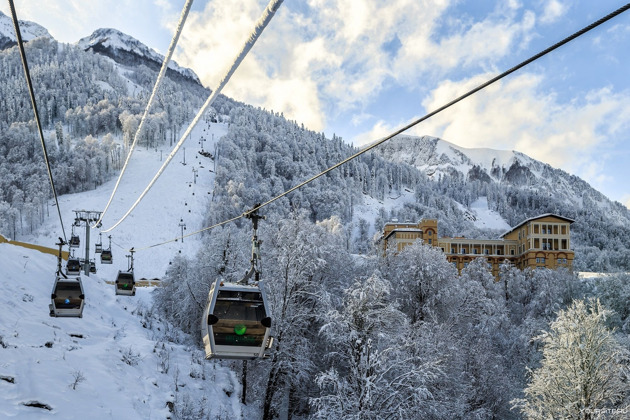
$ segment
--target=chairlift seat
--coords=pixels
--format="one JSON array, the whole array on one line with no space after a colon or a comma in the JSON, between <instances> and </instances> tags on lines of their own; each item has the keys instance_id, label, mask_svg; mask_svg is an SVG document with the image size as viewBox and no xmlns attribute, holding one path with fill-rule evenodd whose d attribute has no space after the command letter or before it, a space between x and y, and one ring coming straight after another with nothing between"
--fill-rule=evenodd
<instances>
[{"instance_id":1,"label":"chairlift seat","mask_svg":"<svg viewBox=\"0 0 630 420\"><path fill-rule=\"evenodd\" d=\"M119 271L115 283L115 291L117 296L118 295L135 296L136 290L136 285L135 278L133 272Z\"/></svg>"},{"instance_id":2,"label":"chairlift seat","mask_svg":"<svg viewBox=\"0 0 630 420\"><path fill-rule=\"evenodd\" d=\"M51 303L49 306L49 315L52 317L82 317L83 310L85 302L84 290L80 277L73 277L65 278L61 276L57 276L54 283L51 295Z\"/></svg>"},{"instance_id":3,"label":"chairlift seat","mask_svg":"<svg viewBox=\"0 0 630 420\"><path fill-rule=\"evenodd\" d=\"M262 282L249 285L223 282L216 280L210 289L207 302L201 322L202 337L206 355L206 359L259 359L268 357L273 340L266 296Z\"/></svg>"}]
</instances>

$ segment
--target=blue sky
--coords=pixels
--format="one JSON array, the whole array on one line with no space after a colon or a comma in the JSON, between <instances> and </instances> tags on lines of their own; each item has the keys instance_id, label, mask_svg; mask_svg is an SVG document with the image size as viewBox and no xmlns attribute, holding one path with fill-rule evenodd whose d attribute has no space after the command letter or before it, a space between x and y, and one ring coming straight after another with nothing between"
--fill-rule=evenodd
<instances>
[{"instance_id":1,"label":"blue sky","mask_svg":"<svg viewBox=\"0 0 630 420\"><path fill-rule=\"evenodd\" d=\"M241 101L271 109L314 130L337 135L357 145L369 143L436 108L625 4L625 1L603 0L460 1L444 0L286 0L271 23L223 92ZM437 136L463 147L483 147L520 151L580 177L612 199L630 206L630 93L630 11L625 13L474 96L412 129L409 134ZM16 6L19 18L43 24L58 41L73 43L102 27L117 28L162 53L167 49L185 1L154 0L90 1L67 0L51 1L20 0ZM236 0L225 2L197 0L185 25L175 57L179 64L192 68L208 88L216 86L268 2L263 0ZM0 5L0 10L8 15L8 5Z\"/></svg>"}]
</instances>

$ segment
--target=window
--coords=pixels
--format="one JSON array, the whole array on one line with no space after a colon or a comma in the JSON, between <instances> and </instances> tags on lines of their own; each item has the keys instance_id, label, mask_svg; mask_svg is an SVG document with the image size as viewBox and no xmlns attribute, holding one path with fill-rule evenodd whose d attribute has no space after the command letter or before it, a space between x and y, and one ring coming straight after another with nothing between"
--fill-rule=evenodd
<instances>
[{"instance_id":1,"label":"window","mask_svg":"<svg viewBox=\"0 0 630 420\"><path fill-rule=\"evenodd\" d=\"M561 264L567 264L567 259L565 258L558 258L558 263Z\"/></svg>"},{"instance_id":2,"label":"window","mask_svg":"<svg viewBox=\"0 0 630 420\"><path fill-rule=\"evenodd\" d=\"M451 253L453 254L457 253L456 252L455 248L451 248Z\"/></svg>"},{"instance_id":3,"label":"window","mask_svg":"<svg viewBox=\"0 0 630 420\"><path fill-rule=\"evenodd\" d=\"M461 248L461 254L466 254L466 248Z\"/></svg>"},{"instance_id":4,"label":"window","mask_svg":"<svg viewBox=\"0 0 630 420\"><path fill-rule=\"evenodd\" d=\"M477 249L473 249L473 254L478 254L478 250Z\"/></svg>"},{"instance_id":5,"label":"window","mask_svg":"<svg viewBox=\"0 0 630 420\"><path fill-rule=\"evenodd\" d=\"M428 245L429 243L431 246L432 242L432 239L429 239L428 241Z\"/></svg>"},{"instance_id":6,"label":"window","mask_svg":"<svg viewBox=\"0 0 630 420\"><path fill-rule=\"evenodd\" d=\"M430 229L428 232L428 236L432 236L432 232Z\"/></svg>"},{"instance_id":7,"label":"window","mask_svg":"<svg viewBox=\"0 0 630 420\"><path fill-rule=\"evenodd\" d=\"M546 260L545 257L536 257L536 263L540 264L544 264Z\"/></svg>"},{"instance_id":8,"label":"window","mask_svg":"<svg viewBox=\"0 0 630 420\"><path fill-rule=\"evenodd\" d=\"M487 249L485 249L484 252L485 255L489 255L489 250Z\"/></svg>"}]
</instances>

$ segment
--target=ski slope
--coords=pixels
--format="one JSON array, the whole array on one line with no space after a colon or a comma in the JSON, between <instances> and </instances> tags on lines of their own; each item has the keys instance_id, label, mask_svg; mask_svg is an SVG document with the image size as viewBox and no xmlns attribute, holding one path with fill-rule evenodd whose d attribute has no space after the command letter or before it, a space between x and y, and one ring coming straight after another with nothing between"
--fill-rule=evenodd
<instances>
[{"instance_id":1,"label":"ski slope","mask_svg":"<svg viewBox=\"0 0 630 420\"><path fill-rule=\"evenodd\" d=\"M8 244L0 244L0 362L0 418L21 419L164 419L172 415L171 410L191 409L194 416L214 418L242 418L239 381L224 362L206 361L192 340L165 323L152 310L151 287L138 287L136 297L116 296L112 284L119 269L127 269L126 250L155 244L181 236L180 218L186 223L186 233L202 228L201 221L213 186L212 160L198 155L200 136L216 140L226 132L226 125L202 123L197 127L185 144L186 164L183 149L134 213L112 232L114 264L102 265L97 257L97 273L82 277L86 303L82 318L50 318L48 309L56 265L55 256ZM160 151L138 148L103 223L106 228L128 209L160 166ZM199 237L192 237L135 253L135 278L161 278L173 256L179 252L193 255L200 244ZM106 203L115 183L114 178L95 190L59 197L68 237L75 209L100 211ZM51 216L36 233L20 240L52 247L60 235L59 221L55 219L56 211L50 211ZM94 243L99 231L91 230L90 258L94 258ZM81 243L76 256L84 257L84 231L80 229ZM203 147L213 152L215 147L207 140ZM199 172L195 183L193 179L193 167ZM105 236L102 244L107 247Z\"/></svg>"}]
</instances>

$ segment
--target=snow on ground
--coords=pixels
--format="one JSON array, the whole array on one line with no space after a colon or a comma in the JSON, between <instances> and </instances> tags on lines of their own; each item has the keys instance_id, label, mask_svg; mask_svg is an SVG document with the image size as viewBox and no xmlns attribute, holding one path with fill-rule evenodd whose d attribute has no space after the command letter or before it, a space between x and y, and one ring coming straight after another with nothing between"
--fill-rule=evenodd
<instances>
[{"instance_id":1,"label":"snow on ground","mask_svg":"<svg viewBox=\"0 0 630 420\"><path fill-rule=\"evenodd\" d=\"M476 227L482 229L490 229L499 230L503 232L510 230L512 227L502 218L498 212L489 209L487 199L487 197L480 197L472 203L468 211L474 215L474 220L473 222Z\"/></svg>"},{"instance_id":2,"label":"snow on ground","mask_svg":"<svg viewBox=\"0 0 630 420\"><path fill-rule=\"evenodd\" d=\"M134 266L137 278L161 278L173 256L180 251L188 255L194 255L199 246L200 235L145 250L141 249L183 236L181 223L185 225L184 235L203 229L201 224L211 197L214 178L214 165L212 159L200 155L199 139L204 136L204 150L214 151L213 138L216 142L227 130L227 125L201 122L194 130L162 175L136 209L118 226L110 232L102 234L103 247L108 248L108 236L112 235L112 249L114 264L101 266L98 254L94 254L94 244L98 239L99 229L90 229L90 258L96 258L98 272L105 278L115 278L118 270L126 270L128 250L132 247L136 249ZM103 220L102 230L110 228L122 217L136 200L158 170L170 152L168 147L148 150L139 145L134 152L114 198ZM59 201L67 237L69 239L75 215L74 210L103 211L117 180L113 178L95 190L60 196ZM61 231L55 208L51 206L50 216L34 235L24 236L21 240L54 248ZM74 229L81 237L81 243L74 255L83 259L85 255L85 228Z\"/></svg>"},{"instance_id":3,"label":"snow on ground","mask_svg":"<svg viewBox=\"0 0 630 420\"><path fill-rule=\"evenodd\" d=\"M199 230L213 181L213 161L198 154L200 137L217 140L226 130L225 125L201 122L186 142L185 149L180 152L134 213L112 232L114 265L102 265L96 257L98 273L82 276L86 303L82 318L50 318L48 310L56 266L55 256L7 244L0 244L0 280L3 292L0 296L0 418L33 419L47 418L80 419L166 419L169 415L168 402L174 402L180 407L188 400L191 406L204 407L204 414L212 418L241 418L240 389L236 376L223 362L205 361L202 354L186 336L181 341L190 345L175 344L167 339L180 334L157 318L151 310L152 288L138 288L136 297L116 296L113 285L105 283L114 280L119 269L127 269L126 252L130 247L142 248L181 236L180 218L186 225L186 233ZM150 150L140 147L135 152L115 198L104 220L104 228L111 226L139 196L170 150ZM135 262L135 278L162 278L171 258L178 252L194 255L200 244L198 235L179 241L137 252ZM73 209L102 211L116 182L112 179L95 190L60 197L60 205L68 237L74 216ZM56 209L51 206L49 218L35 234L17 239L53 247L60 233ZM98 230L91 230L90 258L94 258L94 241L98 236ZM84 257L84 230L80 228L81 244L76 256ZM213 146L206 141L203 148L214 152ZM199 172L195 184L193 167ZM107 248L107 239L104 234L103 245Z\"/></svg>"},{"instance_id":4,"label":"snow on ground","mask_svg":"<svg viewBox=\"0 0 630 420\"><path fill-rule=\"evenodd\" d=\"M382 201L365 194L363 196L363 204L355 206L353 216L353 237L358 237L358 223L359 219L363 219L368 222L370 229L368 234L370 238L382 232L383 226L375 226L375 222L380 210L384 209L387 214L390 214L391 210L395 209L399 209L403 207L405 203L411 203L415 202L414 192L408 189L404 189L401 193L391 193Z\"/></svg>"},{"instance_id":5,"label":"snow on ground","mask_svg":"<svg viewBox=\"0 0 630 420\"><path fill-rule=\"evenodd\" d=\"M215 408L214 415L240 416L239 405L233 403L240 388L234 373L217 363L204 360L201 352L193 347L166 342L169 328L148 315L152 288L138 288L136 297L116 296L112 287L98 274L83 278L86 303L82 318L51 318L48 313L56 260L52 255L0 243L0 264L2 271L3 292L0 297L0 418L31 419L52 418L75 419L165 419L169 414L168 402L189 398L194 405L206 398L213 403L207 409ZM154 329L143 327L152 322ZM30 407L36 404L49 408ZM231 399L224 391L232 392Z\"/></svg>"}]
</instances>

